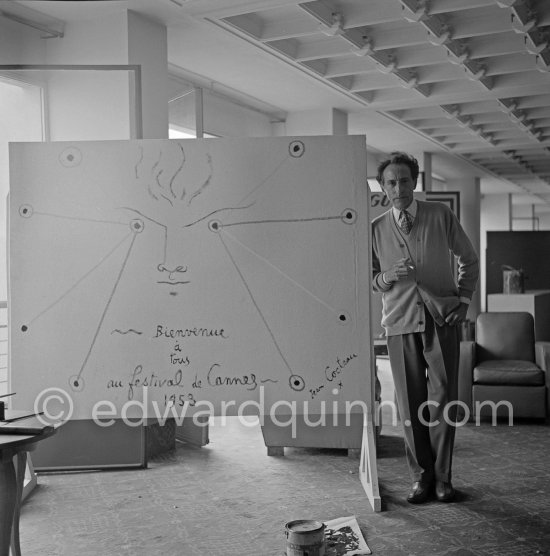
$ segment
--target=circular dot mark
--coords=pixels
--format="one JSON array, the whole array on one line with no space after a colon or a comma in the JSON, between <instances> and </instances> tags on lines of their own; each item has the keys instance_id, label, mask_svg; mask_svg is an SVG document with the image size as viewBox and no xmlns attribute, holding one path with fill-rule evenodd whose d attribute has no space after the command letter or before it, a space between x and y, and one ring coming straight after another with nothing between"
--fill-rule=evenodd
<instances>
[{"instance_id":1,"label":"circular dot mark","mask_svg":"<svg viewBox=\"0 0 550 556\"><path fill-rule=\"evenodd\" d=\"M144 227L144 222L140 219L133 219L130 223L130 228L133 233L140 233L143 231Z\"/></svg>"},{"instance_id":2,"label":"circular dot mark","mask_svg":"<svg viewBox=\"0 0 550 556\"><path fill-rule=\"evenodd\" d=\"M28 330L28 326L27 325L23 325L22 327L21 325L21 329L24 333L25 332Z\"/></svg>"},{"instance_id":3,"label":"circular dot mark","mask_svg":"<svg viewBox=\"0 0 550 556\"><path fill-rule=\"evenodd\" d=\"M350 318L348 314L344 312L343 312L338 315L338 322L343 325L347 325L350 321Z\"/></svg>"},{"instance_id":4,"label":"circular dot mark","mask_svg":"<svg viewBox=\"0 0 550 556\"><path fill-rule=\"evenodd\" d=\"M289 384L292 389L296 391L300 391L304 390L305 386L305 382L303 378L301 376L297 375L291 375L290 379L289 380Z\"/></svg>"},{"instance_id":5,"label":"circular dot mark","mask_svg":"<svg viewBox=\"0 0 550 556\"><path fill-rule=\"evenodd\" d=\"M337 395L339 392L338 388L334 388L332 391L333 396L334 395Z\"/></svg>"},{"instance_id":6,"label":"circular dot mark","mask_svg":"<svg viewBox=\"0 0 550 556\"><path fill-rule=\"evenodd\" d=\"M19 213L22 217L26 218L30 218L32 216L33 212L33 208L31 205L25 204L26 205L22 205L19 209Z\"/></svg>"},{"instance_id":7,"label":"circular dot mark","mask_svg":"<svg viewBox=\"0 0 550 556\"><path fill-rule=\"evenodd\" d=\"M305 146L303 142L299 141L292 141L289 145L289 152L291 156L296 158L300 157L304 154L305 150Z\"/></svg>"},{"instance_id":8,"label":"circular dot mark","mask_svg":"<svg viewBox=\"0 0 550 556\"><path fill-rule=\"evenodd\" d=\"M342 221L347 224L350 225L355 223L357 219L357 212L353 209L348 208L343 211L340 216Z\"/></svg>"},{"instance_id":9,"label":"circular dot mark","mask_svg":"<svg viewBox=\"0 0 550 556\"><path fill-rule=\"evenodd\" d=\"M79 165L82 159L82 153L78 148L74 147L68 147L62 151L59 157L59 162L65 167L74 167Z\"/></svg>"},{"instance_id":10,"label":"circular dot mark","mask_svg":"<svg viewBox=\"0 0 550 556\"><path fill-rule=\"evenodd\" d=\"M211 220L208 224L208 228L213 232L218 233L220 232L223 226L223 224L218 220Z\"/></svg>"},{"instance_id":11,"label":"circular dot mark","mask_svg":"<svg viewBox=\"0 0 550 556\"><path fill-rule=\"evenodd\" d=\"M408 427L411 426L411 421L408 419L407 418L404 422L404 425Z\"/></svg>"},{"instance_id":12,"label":"circular dot mark","mask_svg":"<svg viewBox=\"0 0 550 556\"><path fill-rule=\"evenodd\" d=\"M84 387L84 380L83 378L76 375L69 377L69 384L70 388L74 391L79 392L83 391Z\"/></svg>"}]
</instances>

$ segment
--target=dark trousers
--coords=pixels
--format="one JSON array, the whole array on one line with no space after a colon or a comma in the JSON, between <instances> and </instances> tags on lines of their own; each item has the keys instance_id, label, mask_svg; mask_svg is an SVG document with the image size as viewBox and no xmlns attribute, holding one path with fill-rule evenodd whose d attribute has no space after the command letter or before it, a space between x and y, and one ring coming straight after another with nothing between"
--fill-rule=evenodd
<instances>
[{"instance_id":1,"label":"dark trousers","mask_svg":"<svg viewBox=\"0 0 550 556\"><path fill-rule=\"evenodd\" d=\"M396 392L400 417L403 424L407 459L411 476L413 481L427 481L438 480L447 482L451 480L452 457L454 444L456 413L456 404L446 405L458 399L459 332L456 326L437 326L426 309L425 332L391 336L387 336L388 350Z\"/></svg>"}]
</instances>

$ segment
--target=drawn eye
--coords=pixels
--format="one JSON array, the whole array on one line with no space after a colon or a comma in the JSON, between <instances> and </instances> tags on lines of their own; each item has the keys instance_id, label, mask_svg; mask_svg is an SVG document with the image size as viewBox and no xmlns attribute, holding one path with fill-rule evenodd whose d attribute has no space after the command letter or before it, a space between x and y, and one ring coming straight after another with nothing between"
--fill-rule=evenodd
<instances>
[{"instance_id":1,"label":"drawn eye","mask_svg":"<svg viewBox=\"0 0 550 556\"><path fill-rule=\"evenodd\" d=\"M84 390L84 380L83 378L76 375L75 376L71 376L69 379L69 384L71 388L73 391L80 392Z\"/></svg>"},{"instance_id":2,"label":"drawn eye","mask_svg":"<svg viewBox=\"0 0 550 556\"><path fill-rule=\"evenodd\" d=\"M216 233L220 232L220 231L223 226L223 224L218 220L211 220L208 224L208 228L212 231Z\"/></svg>"},{"instance_id":3,"label":"drawn eye","mask_svg":"<svg viewBox=\"0 0 550 556\"><path fill-rule=\"evenodd\" d=\"M357 212L353 209L345 209L341 214L341 218L343 222L347 224L354 224L357 218Z\"/></svg>"},{"instance_id":4,"label":"drawn eye","mask_svg":"<svg viewBox=\"0 0 550 556\"><path fill-rule=\"evenodd\" d=\"M133 219L130 223L130 228L132 232L136 233L140 233L143 231L144 227L144 222L140 219Z\"/></svg>"},{"instance_id":5,"label":"drawn eye","mask_svg":"<svg viewBox=\"0 0 550 556\"><path fill-rule=\"evenodd\" d=\"M19 209L19 213L22 217L26 218L30 218L31 217L33 213L33 209L31 205L26 204L21 206Z\"/></svg>"},{"instance_id":6,"label":"drawn eye","mask_svg":"<svg viewBox=\"0 0 550 556\"><path fill-rule=\"evenodd\" d=\"M78 148L74 147L69 147L62 151L59 157L59 160L62 165L66 167L74 167L79 165L82 159L82 153Z\"/></svg>"},{"instance_id":7,"label":"drawn eye","mask_svg":"<svg viewBox=\"0 0 550 556\"><path fill-rule=\"evenodd\" d=\"M292 389L296 391L302 391L305 387L305 382L303 378L301 376L297 375L291 375L290 379L289 380L289 384Z\"/></svg>"},{"instance_id":8,"label":"drawn eye","mask_svg":"<svg viewBox=\"0 0 550 556\"><path fill-rule=\"evenodd\" d=\"M289 152L291 156L296 158L300 157L304 154L305 150L305 147L303 142L299 141L292 141L289 145Z\"/></svg>"}]
</instances>

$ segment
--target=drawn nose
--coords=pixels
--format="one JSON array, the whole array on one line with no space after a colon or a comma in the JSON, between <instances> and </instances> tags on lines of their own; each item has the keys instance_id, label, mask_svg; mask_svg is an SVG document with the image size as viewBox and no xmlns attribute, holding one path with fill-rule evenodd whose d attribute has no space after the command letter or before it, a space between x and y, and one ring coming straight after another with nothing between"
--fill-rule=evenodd
<instances>
[{"instance_id":1,"label":"drawn nose","mask_svg":"<svg viewBox=\"0 0 550 556\"><path fill-rule=\"evenodd\" d=\"M158 271L162 273L166 273L170 276L186 273L188 270L187 266L179 265L172 267L167 266L163 263L159 263L157 267Z\"/></svg>"},{"instance_id":2,"label":"drawn nose","mask_svg":"<svg viewBox=\"0 0 550 556\"><path fill-rule=\"evenodd\" d=\"M184 244L184 238L181 229L171 229L166 238L163 260L157 265L157 269L162 275L161 280L172 282L174 283L188 280L186 274L188 271L188 267L184 262L184 256L182 252L182 247Z\"/></svg>"}]
</instances>

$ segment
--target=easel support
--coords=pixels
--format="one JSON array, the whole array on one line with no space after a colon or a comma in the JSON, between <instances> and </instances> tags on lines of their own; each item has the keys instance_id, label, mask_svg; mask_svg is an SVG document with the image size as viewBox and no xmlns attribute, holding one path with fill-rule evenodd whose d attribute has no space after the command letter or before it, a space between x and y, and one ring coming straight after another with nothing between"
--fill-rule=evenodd
<instances>
[{"instance_id":1,"label":"easel support","mask_svg":"<svg viewBox=\"0 0 550 556\"><path fill-rule=\"evenodd\" d=\"M374 512L381 512L381 499L379 491L376 461L376 448L373 423L370 414L364 413L363 432L359 473L360 479L367 496Z\"/></svg>"},{"instance_id":2,"label":"easel support","mask_svg":"<svg viewBox=\"0 0 550 556\"><path fill-rule=\"evenodd\" d=\"M37 485L37 477L32 463L30 454L27 454L25 472L22 495L22 502L27 498Z\"/></svg>"}]
</instances>

